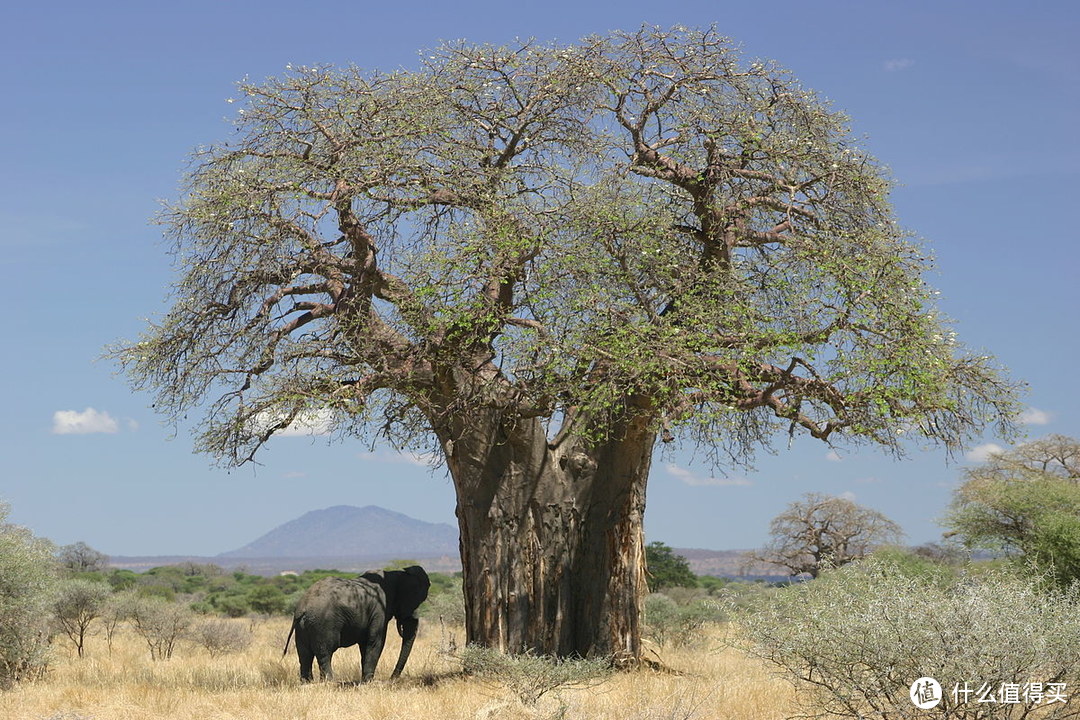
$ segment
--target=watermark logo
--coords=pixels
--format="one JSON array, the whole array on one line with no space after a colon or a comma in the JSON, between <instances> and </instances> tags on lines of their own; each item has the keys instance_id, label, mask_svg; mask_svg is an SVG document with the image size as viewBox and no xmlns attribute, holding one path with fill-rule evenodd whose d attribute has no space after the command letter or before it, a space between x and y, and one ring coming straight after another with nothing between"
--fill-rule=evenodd
<instances>
[{"instance_id":1,"label":"watermark logo","mask_svg":"<svg viewBox=\"0 0 1080 720\"><path fill-rule=\"evenodd\" d=\"M927 710L935 708L942 700L942 689L940 684L936 679L929 677L922 677L911 684L909 693L912 703L919 709Z\"/></svg>"},{"instance_id":2,"label":"watermark logo","mask_svg":"<svg viewBox=\"0 0 1080 720\"><path fill-rule=\"evenodd\" d=\"M980 704L1025 705L1029 707L1040 705L1049 705L1059 703L1067 703L1069 698L1066 683L1040 682L1017 683L1003 682L997 685L986 683L959 682L955 683L950 693L953 705ZM909 695L912 702L918 709L929 710L938 706L944 698L942 687L938 681L931 677L921 677L910 685Z\"/></svg>"}]
</instances>

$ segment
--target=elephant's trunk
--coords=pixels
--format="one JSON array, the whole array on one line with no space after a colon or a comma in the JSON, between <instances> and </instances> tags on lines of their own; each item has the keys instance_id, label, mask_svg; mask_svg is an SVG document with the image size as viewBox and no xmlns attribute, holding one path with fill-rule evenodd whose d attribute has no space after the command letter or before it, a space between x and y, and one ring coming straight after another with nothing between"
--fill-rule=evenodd
<instances>
[{"instance_id":1,"label":"elephant's trunk","mask_svg":"<svg viewBox=\"0 0 1080 720\"><path fill-rule=\"evenodd\" d=\"M419 620L413 616L402 620L398 620L397 625L398 631L402 638L402 642L398 660L391 676L393 678L399 677L409 657L418 630Z\"/></svg>"}]
</instances>

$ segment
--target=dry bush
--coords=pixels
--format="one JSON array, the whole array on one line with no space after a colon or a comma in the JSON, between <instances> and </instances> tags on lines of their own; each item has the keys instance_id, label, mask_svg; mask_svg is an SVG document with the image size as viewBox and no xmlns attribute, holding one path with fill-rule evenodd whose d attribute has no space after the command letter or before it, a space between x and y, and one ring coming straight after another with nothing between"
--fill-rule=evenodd
<instances>
[{"instance_id":1,"label":"dry bush","mask_svg":"<svg viewBox=\"0 0 1080 720\"><path fill-rule=\"evenodd\" d=\"M236 623L221 619L206 619L195 624L188 634L189 639L207 650L211 657L240 652L248 648L253 643L253 626Z\"/></svg>"},{"instance_id":2,"label":"dry bush","mask_svg":"<svg viewBox=\"0 0 1080 720\"><path fill-rule=\"evenodd\" d=\"M612 674L612 663L608 658L588 659L560 659L528 653L517 655L508 655L491 649L474 646L468 646L459 654L465 674L505 687L526 706L533 706L543 695L570 688L590 687L606 680Z\"/></svg>"},{"instance_id":3,"label":"dry bush","mask_svg":"<svg viewBox=\"0 0 1080 720\"><path fill-rule=\"evenodd\" d=\"M186 606L154 597L146 597L135 603L130 612L130 618L135 630L143 639L149 648L152 660L166 660L171 659L177 643L184 638L194 621L194 615Z\"/></svg>"},{"instance_id":4,"label":"dry bush","mask_svg":"<svg viewBox=\"0 0 1080 720\"><path fill-rule=\"evenodd\" d=\"M1007 686L1026 687L1030 683L1064 683L1072 692L1080 687L1080 600L1076 594L1044 594L1037 582L1000 573L953 583L931 575L907 575L885 561L871 560L828 573L818 580L780 590L765 608L741 617L750 654L771 663L780 675L797 685L806 717L896 719L927 717L926 711L916 708L908 694L913 683L924 676L938 680L943 692L934 716L958 719L1023 718L1033 714L1042 720L1080 717L1080 703L1052 704L1035 700L1004 701ZM974 692L993 691L996 701L979 703Z\"/></svg>"}]
</instances>

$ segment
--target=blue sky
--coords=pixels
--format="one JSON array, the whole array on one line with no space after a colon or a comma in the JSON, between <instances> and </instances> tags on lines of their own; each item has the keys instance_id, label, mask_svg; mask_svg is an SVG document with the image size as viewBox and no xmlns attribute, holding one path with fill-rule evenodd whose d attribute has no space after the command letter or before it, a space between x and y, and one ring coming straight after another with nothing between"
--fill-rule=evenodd
<instances>
[{"instance_id":1,"label":"blue sky","mask_svg":"<svg viewBox=\"0 0 1080 720\"><path fill-rule=\"evenodd\" d=\"M901 184L892 197L901 222L923 238L938 260L929 276L964 343L987 350L1030 386L1026 429L1032 439L1052 432L1080 437L1079 231L1072 212L1080 195L1080 7L1073 2L786 2L681 2L409 3L225 1L8 4L0 24L0 271L0 305L4 310L0 428L0 499L12 504L12 519L61 544L82 540L109 554L213 554L233 549L303 512L338 504L376 504L429 521L454 522L452 488L445 475L387 450L305 436L275 438L257 465L227 472L191 451L191 436L172 433L100 356L106 344L136 335L145 319L161 312L173 271L152 219L160 199L173 197L191 149L226 137L235 81L281 73L287 64L355 64L368 68L413 67L419 50L450 38L499 43L523 37L562 41L643 24L716 26L742 45L745 58L774 58L852 117L854 129ZM806 491L847 494L901 522L913 544L938 539L937 524L966 463L977 462L980 448L948 464L942 451L913 449L906 459L778 438L776 455L760 457L753 470L731 469L727 475L696 462L691 452L656 457L648 491L647 536L679 547L744 548L763 543L770 519ZM989 435L978 446L1002 443Z\"/></svg>"}]
</instances>

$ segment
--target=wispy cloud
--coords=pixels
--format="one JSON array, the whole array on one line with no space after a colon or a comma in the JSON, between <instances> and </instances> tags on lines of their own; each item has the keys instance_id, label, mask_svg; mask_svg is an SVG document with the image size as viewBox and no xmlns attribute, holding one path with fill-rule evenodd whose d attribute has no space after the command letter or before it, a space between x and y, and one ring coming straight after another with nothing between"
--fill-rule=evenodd
<instances>
[{"instance_id":1,"label":"wispy cloud","mask_svg":"<svg viewBox=\"0 0 1080 720\"><path fill-rule=\"evenodd\" d=\"M84 411L62 410L54 412L53 417L52 433L60 435L77 434L93 434L100 433L113 434L119 432L119 423L106 412L99 411L91 407L87 407Z\"/></svg>"},{"instance_id":2,"label":"wispy cloud","mask_svg":"<svg viewBox=\"0 0 1080 720\"><path fill-rule=\"evenodd\" d=\"M359 459L394 464L406 464L426 468L432 468L438 465L441 459L434 454L430 453L396 452L378 451L380 452L366 452L359 455Z\"/></svg>"},{"instance_id":3,"label":"wispy cloud","mask_svg":"<svg viewBox=\"0 0 1080 720\"><path fill-rule=\"evenodd\" d=\"M328 435L332 432L333 414L330 410L315 410L299 415L288 427L274 432L274 437L304 437ZM267 412L260 416L257 420L259 428L271 428L271 414Z\"/></svg>"},{"instance_id":4,"label":"wispy cloud","mask_svg":"<svg viewBox=\"0 0 1080 720\"><path fill-rule=\"evenodd\" d=\"M986 443L975 447L965 453L965 458L970 461L975 462L987 462L992 456L1004 453L1004 448L994 443Z\"/></svg>"},{"instance_id":5,"label":"wispy cloud","mask_svg":"<svg viewBox=\"0 0 1080 720\"><path fill-rule=\"evenodd\" d=\"M688 485L697 487L702 486L750 486L754 484L749 480L740 476L720 477L702 477L690 470L669 462L665 467L669 475Z\"/></svg>"},{"instance_id":6,"label":"wispy cloud","mask_svg":"<svg viewBox=\"0 0 1080 720\"><path fill-rule=\"evenodd\" d=\"M1021 424L1028 425L1047 425L1054 419L1051 413L1033 407L1029 407L1020 414L1018 419Z\"/></svg>"},{"instance_id":7,"label":"wispy cloud","mask_svg":"<svg viewBox=\"0 0 1080 720\"><path fill-rule=\"evenodd\" d=\"M915 61L908 58L896 58L885 61L884 66L885 71L890 72L899 72L907 69L911 67L915 64Z\"/></svg>"},{"instance_id":8,"label":"wispy cloud","mask_svg":"<svg viewBox=\"0 0 1080 720\"><path fill-rule=\"evenodd\" d=\"M842 462L843 460L842 456L835 450L829 450L825 456L826 460L833 462Z\"/></svg>"}]
</instances>

